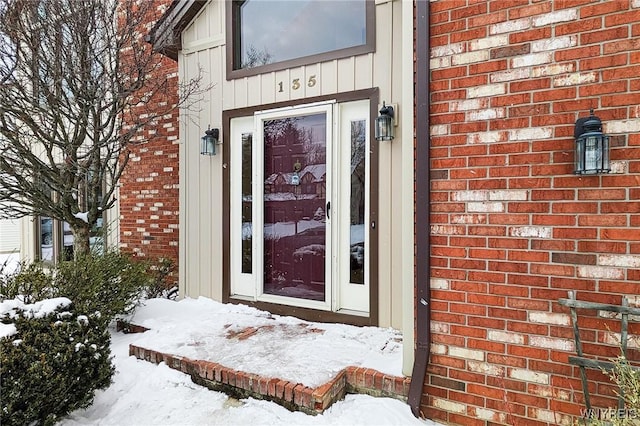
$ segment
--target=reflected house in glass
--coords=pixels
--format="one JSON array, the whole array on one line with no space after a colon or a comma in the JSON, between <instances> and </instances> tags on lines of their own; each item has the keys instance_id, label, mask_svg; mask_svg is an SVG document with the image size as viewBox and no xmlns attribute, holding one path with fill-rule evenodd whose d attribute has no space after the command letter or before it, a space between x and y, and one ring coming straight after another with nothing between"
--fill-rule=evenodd
<instances>
[{"instance_id":1,"label":"reflected house in glass","mask_svg":"<svg viewBox=\"0 0 640 426\"><path fill-rule=\"evenodd\" d=\"M304 219L309 220L320 216L324 221L324 213L326 197L326 164L307 166L299 172L274 173L265 179L265 201L269 206L268 211L282 212L283 221L291 221ZM296 204L290 204L279 208L277 203L291 199L295 200ZM277 221L274 217L270 222Z\"/></svg>"}]
</instances>

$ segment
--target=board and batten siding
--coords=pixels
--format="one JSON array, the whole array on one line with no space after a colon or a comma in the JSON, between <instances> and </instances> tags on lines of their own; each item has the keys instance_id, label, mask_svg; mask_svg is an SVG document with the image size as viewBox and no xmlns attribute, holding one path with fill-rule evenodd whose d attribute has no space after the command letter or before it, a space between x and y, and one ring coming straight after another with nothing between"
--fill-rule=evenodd
<instances>
[{"instance_id":1,"label":"board and batten siding","mask_svg":"<svg viewBox=\"0 0 640 426\"><path fill-rule=\"evenodd\" d=\"M408 30L402 26L404 2L378 1L376 7L376 52L226 81L225 2L211 1L182 33L182 49L179 55L179 71L181 80L192 78L202 71L203 85L211 87L194 108L181 111L180 136L180 294L186 297L206 296L222 301L222 246L224 236L222 226L222 171L224 167L222 155L200 156L198 144L208 126L223 129L222 111L289 101L377 87L382 100L399 104L399 110L412 114L413 92L407 92L402 76L411 75L401 71L413 69L412 54L405 58L398 44L403 30L412 32L412 22L407 22ZM396 139L391 143L381 143L379 149L379 178L371 184L378 190L379 278L379 325L402 328L404 310L413 313L413 306L403 308L402 293L413 292L413 281L407 283L403 270L413 271L413 192L399 190L405 168L413 169L413 158L406 150L413 152L412 119L404 118L406 137L403 137L403 124L396 128ZM311 87L302 83L297 91L290 88L294 78L306 83L313 75L318 82Z\"/></svg>"}]
</instances>

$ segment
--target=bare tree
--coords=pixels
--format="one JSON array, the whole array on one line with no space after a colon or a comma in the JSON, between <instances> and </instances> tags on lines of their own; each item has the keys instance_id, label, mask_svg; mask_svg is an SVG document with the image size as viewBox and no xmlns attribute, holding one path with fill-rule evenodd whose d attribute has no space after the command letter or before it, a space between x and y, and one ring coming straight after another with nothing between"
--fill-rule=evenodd
<instances>
[{"instance_id":1,"label":"bare tree","mask_svg":"<svg viewBox=\"0 0 640 426\"><path fill-rule=\"evenodd\" d=\"M152 50L145 37L155 16L157 3L144 0L0 0L0 217L47 216L69 223L74 237L74 255L89 253L89 232L104 212L114 206L117 184L129 160L129 147L152 139L161 117L192 101L199 88L199 78L178 84L159 72L163 58Z\"/></svg>"},{"instance_id":2,"label":"bare tree","mask_svg":"<svg viewBox=\"0 0 640 426\"><path fill-rule=\"evenodd\" d=\"M255 46L251 45L247 50L245 59L242 64L242 68L251 68L255 67L269 64L273 62L273 55L267 51L266 47L262 50L258 50Z\"/></svg>"}]
</instances>

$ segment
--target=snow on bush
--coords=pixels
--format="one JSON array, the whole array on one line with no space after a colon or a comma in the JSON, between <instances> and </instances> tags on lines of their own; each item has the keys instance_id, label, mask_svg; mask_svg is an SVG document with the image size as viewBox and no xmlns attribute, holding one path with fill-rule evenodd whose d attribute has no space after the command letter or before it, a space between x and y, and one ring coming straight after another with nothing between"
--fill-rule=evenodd
<instances>
[{"instance_id":1,"label":"snow on bush","mask_svg":"<svg viewBox=\"0 0 640 426\"><path fill-rule=\"evenodd\" d=\"M2 400L0 423L6 426L32 424L53 425L62 417L74 410L87 407L93 402L95 390L109 387L114 369L111 363L110 338L107 326L98 313L87 315L77 313L69 299L60 297L27 304L18 298L0 302L0 369Z\"/></svg>"}]
</instances>

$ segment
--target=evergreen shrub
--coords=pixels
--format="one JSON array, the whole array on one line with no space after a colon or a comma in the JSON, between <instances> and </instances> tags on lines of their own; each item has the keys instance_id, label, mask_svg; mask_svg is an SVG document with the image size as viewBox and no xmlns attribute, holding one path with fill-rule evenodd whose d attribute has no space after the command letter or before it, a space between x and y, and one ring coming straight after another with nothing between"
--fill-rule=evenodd
<instances>
[{"instance_id":1,"label":"evergreen shrub","mask_svg":"<svg viewBox=\"0 0 640 426\"><path fill-rule=\"evenodd\" d=\"M108 322L120 315L125 315L133 311L140 298L146 293L147 289L153 282L154 278L147 263L136 260L129 254L113 250L94 256L81 256L74 260L61 262L54 266L49 266L39 263L24 265L16 272L4 276L0 275L0 300L18 298L28 304L48 298L65 297L71 300L78 311L90 312L100 312L102 320Z\"/></svg>"},{"instance_id":2,"label":"evergreen shrub","mask_svg":"<svg viewBox=\"0 0 640 426\"><path fill-rule=\"evenodd\" d=\"M52 425L71 411L89 406L92 402L96 390L106 388L110 383L114 369L111 363L109 323L117 317L131 313L154 279L147 262L138 261L126 253L110 251L98 255L79 257L71 261L61 262L54 266L37 263L29 265L21 264L16 272L0 274L0 321L15 332L0 339L0 359L1 425ZM64 307L45 315L40 314L42 305L65 299Z\"/></svg>"},{"instance_id":3,"label":"evergreen shrub","mask_svg":"<svg viewBox=\"0 0 640 426\"><path fill-rule=\"evenodd\" d=\"M110 384L114 369L110 357L110 336L105 323L97 312L86 316L78 312L68 299L60 298L55 300L66 300L69 304L64 304L46 315L34 315L33 305L22 305L5 314L1 321L6 324L13 324L16 333L0 339L0 384L2 393L1 424L6 426L38 424L43 425L53 425L62 417L74 410L89 406L93 401L95 390L106 388ZM5 301L4 307L12 301Z\"/></svg>"},{"instance_id":4,"label":"evergreen shrub","mask_svg":"<svg viewBox=\"0 0 640 426\"><path fill-rule=\"evenodd\" d=\"M67 297L72 300L77 309L87 312L99 311L105 320L109 321L120 315L125 315L132 312L152 281L152 276L146 263L135 259L129 254L113 250L98 256L82 256L72 261L59 263L53 275L53 285L56 295Z\"/></svg>"}]
</instances>

